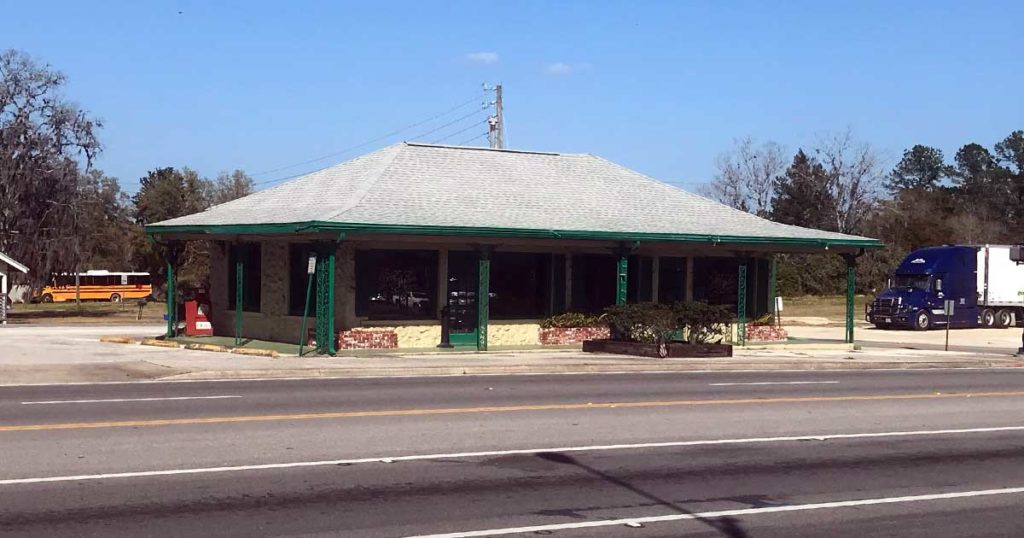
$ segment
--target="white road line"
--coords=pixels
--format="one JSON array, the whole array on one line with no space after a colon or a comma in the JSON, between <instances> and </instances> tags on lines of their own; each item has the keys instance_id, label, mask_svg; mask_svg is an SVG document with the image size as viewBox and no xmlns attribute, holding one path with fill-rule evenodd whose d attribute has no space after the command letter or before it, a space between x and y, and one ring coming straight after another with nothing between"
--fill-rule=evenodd
<instances>
[{"instance_id":1,"label":"white road line","mask_svg":"<svg viewBox=\"0 0 1024 538\"><path fill-rule=\"evenodd\" d=\"M710 383L709 386L750 386L773 385L802 385L825 384L837 384L841 382L834 380L827 381L791 381L769 382L736 382L714 383Z\"/></svg>"},{"instance_id":2,"label":"white road line","mask_svg":"<svg viewBox=\"0 0 1024 538\"><path fill-rule=\"evenodd\" d=\"M839 501L796 505L726 510L687 514L673 514L669 515L554 524L436 534L412 536L407 538L461 538L484 537L514 534L546 532L552 531L640 524L717 518L739 516L867 506L902 503L945 500L988 496L1018 494L1024 493L1024 487L1008 488L881 498Z\"/></svg>"},{"instance_id":3,"label":"white road line","mask_svg":"<svg viewBox=\"0 0 1024 538\"><path fill-rule=\"evenodd\" d=\"M58 400L46 401L27 401L19 402L23 405L71 404L86 403L108 403L131 402L173 401L176 400L201 400L243 398L239 395L218 395L214 396L169 397L131 398L105 399Z\"/></svg>"},{"instance_id":4,"label":"white road line","mask_svg":"<svg viewBox=\"0 0 1024 538\"><path fill-rule=\"evenodd\" d=\"M364 458L248 465L202 468L145 471L83 475L4 479L0 480L0 486L54 482L66 482L92 480L232 472L358 464L483 457L491 457L558 452L588 452L725 445L806 441L816 441L897 437L912 437L1024 431L1024 426L1006 426L979 428L844 434L828 434L776 437L705 440L632 444L600 445L568 447L553 447L507 450L396 456L383 456Z\"/></svg>"}]
</instances>

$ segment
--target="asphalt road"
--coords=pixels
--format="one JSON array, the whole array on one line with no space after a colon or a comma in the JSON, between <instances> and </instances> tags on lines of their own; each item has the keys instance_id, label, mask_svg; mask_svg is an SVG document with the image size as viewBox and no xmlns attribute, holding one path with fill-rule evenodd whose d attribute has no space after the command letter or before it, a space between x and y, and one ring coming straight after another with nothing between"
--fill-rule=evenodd
<instances>
[{"instance_id":1,"label":"asphalt road","mask_svg":"<svg viewBox=\"0 0 1024 538\"><path fill-rule=\"evenodd\" d=\"M0 387L0 535L155 536L323 535L328 536L708 536L1020 536L1024 531L1024 419L1024 370L934 370L519 376L335 380L289 380Z\"/></svg>"}]
</instances>

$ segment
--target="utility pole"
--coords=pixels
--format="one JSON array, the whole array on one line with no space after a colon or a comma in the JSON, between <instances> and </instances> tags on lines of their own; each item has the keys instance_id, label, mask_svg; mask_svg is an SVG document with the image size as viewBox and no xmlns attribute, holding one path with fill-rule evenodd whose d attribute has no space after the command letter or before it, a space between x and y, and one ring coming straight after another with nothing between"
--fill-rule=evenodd
<instances>
[{"instance_id":1,"label":"utility pole","mask_svg":"<svg viewBox=\"0 0 1024 538\"><path fill-rule=\"evenodd\" d=\"M488 138L490 143L490 147L496 149L505 149L504 137L503 118L502 84L497 84L493 89L495 93L495 115L489 118L489 129Z\"/></svg>"}]
</instances>

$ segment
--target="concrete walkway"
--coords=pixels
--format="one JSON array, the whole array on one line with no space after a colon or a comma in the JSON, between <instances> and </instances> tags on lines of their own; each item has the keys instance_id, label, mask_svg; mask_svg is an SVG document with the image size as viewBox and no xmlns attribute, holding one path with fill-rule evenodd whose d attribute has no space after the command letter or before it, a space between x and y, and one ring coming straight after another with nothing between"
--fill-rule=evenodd
<instances>
[{"instance_id":1,"label":"concrete walkway","mask_svg":"<svg viewBox=\"0 0 1024 538\"><path fill-rule=\"evenodd\" d=\"M255 357L213 352L98 342L102 335L126 335L138 338L159 334L163 326L13 327L0 328L0 384L65 383L162 380L235 379L297 377L343 377L571 373L749 370L905 369L912 368L1015 367L1024 363L1000 347L993 347L990 352L946 352L923 349L890 349L868 348L858 351L826 350L737 350L735 357L706 359L650 359L628 356L586 354L575 350L498 352L482 354L469 352L416 354L385 353L355 357Z\"/></svg>"}]
</instances>

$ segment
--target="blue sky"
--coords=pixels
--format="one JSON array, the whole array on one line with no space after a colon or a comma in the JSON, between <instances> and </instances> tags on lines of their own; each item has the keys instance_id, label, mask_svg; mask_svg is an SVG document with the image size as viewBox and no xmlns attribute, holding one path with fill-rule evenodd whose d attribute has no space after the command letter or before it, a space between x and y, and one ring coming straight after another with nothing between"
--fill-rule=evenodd
<instances>
[{"instance_id":1,"label":"blue sky","mask_svg":"<svg viewBox=\"0 0 1024 538\"><path fill-rule=\"evenodd\" d=\"M240 167L265 182L339 162L393 141L409 139L473 111L473 105L365 148L299 167L284 167L357 145L472 100L484 82L504 84L510 148L593 153L691 190L714 175L714 159L742 136L775 140L793 151L825 134L850 129L894 163L905 148L917 143L939 146L950 158L962 143L993 144L1024 124L1024 61L1019 42L1023 2L608 2L272 2L262 1L32 2L0 0L5 20L0 48L19 48L69 74L67 95L104 121L104 152L97 165L134 192L139 177L158 166L189 166L208 176ZM422 139L431 142L486 118L482 111ZM456 143L484 131L482 126L447 139Z\"/></svg>"}]
</instances>

